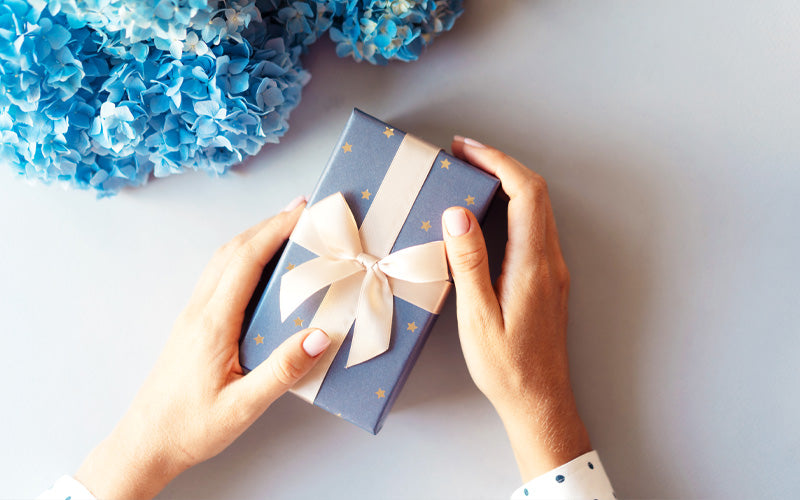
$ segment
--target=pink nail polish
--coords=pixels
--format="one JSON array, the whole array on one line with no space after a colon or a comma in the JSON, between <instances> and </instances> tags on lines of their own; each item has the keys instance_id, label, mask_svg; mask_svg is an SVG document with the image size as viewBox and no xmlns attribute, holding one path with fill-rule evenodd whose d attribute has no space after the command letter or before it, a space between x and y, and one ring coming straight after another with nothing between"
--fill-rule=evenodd
<instances>
[{"instance_id":1,"label":"pink nail polish","mask_svg":"<svg viewBox=\"0 0 800 500\"><path fill-rule=\"evenodd\" d=\"M486 146L479 142L473 139L457 135L453 137L457 142L461 142L466 145L473 147L480 148L485 148Z\"/></svg>"},{"instance_id":2,"label":"pink nail polish","mask_svg":"<svg viewBox=\"0 0 800 500\"><path fill-rule=\"evenodd\" d=\"M330 338L321 330L315 329L306 337L302 344L303 350L311 357L315 357L327 349L331 342Z\"/></svg>"},{"instance_id":3,"label":"pink nail polish","mask_svg":"<svg viewBox=\"0 0 800 500\"><path fill-rule=\"evenodd\" d=\"M470 228L470 220L463 208L452 208L445 211L443 217L445 227L450 236L457 237L462 235L468 232Z\"/></svg>"},{"instance_id":4,"label":"pink nail polish","mask_svg":"<svg viewBox=\"0 0 800 500\"><path fill-rule=\"evenodd\" d=\"M282 211L283 212L288 212L293 210L306 200L305 196L302 195L295 198L291 201L289 203Z\"/></svg>"}]
</instances>

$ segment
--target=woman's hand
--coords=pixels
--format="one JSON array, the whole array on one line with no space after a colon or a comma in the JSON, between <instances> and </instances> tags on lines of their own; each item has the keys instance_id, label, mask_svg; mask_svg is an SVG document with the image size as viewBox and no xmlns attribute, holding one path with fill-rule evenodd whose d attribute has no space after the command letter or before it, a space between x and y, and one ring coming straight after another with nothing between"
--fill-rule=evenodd
<instances>
[{"instance_id":1,"label":"woman's hand","mask_svg":"<svg viewBox=\"0 0 800 500\"><path fill-rule=\"evenodd\" d=\"M90 453L75 476L98 498L151 498L182 471L219 453L247 429L272 403L310 370L331 341L321 330L304 330L287 339L267 360L245 376L239 363L239 339L246 307L255 289L264 267L292 231L306 202L300 197L292 202L282 213L249 229L218 250L203 273L185 310L179 315L161 356L126 414L108 438Z\"/></svg>"},{"instance_id":2,"label":"woman's hand","mask_svg":"<svg viewBox=\"0 0 800 500\"><path fill-rule=\"evenodd\" d=\"M588 434L578 415L569 379L566 338L569 274L560 249L554 218L545 182L542 178L502 152L469 139L456 137L451 147L455 155L498 177L510 200L508 206L508 241L501 274L494 288L490 280L486 247L481 230L473 214L462 207L449 208L443 215L444 237L457 294L457 308L460 340L469 371L475 383L495 407L507 430L524 480L529 480L591 450Z\"/></svg>"}]
</instances>

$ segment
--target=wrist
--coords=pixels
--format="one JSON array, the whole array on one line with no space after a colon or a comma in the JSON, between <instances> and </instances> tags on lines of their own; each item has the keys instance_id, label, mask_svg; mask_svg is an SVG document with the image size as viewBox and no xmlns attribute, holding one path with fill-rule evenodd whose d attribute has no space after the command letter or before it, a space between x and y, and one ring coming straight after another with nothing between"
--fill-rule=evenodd
<instances>
[{"instance_id":1,"label":"wrist","mask_svg":"<svg viewBox=\"0 0 800 500\"><path fill-rule=\"evenodd\" d=\"M167 453L163 447L153 442L152 437L127 427L124 419L119 426L88 455L74 476L97 498L132 499L150 499L159 493L169 482L186 469Z\"/></svg>"},{"instance_id":2,"label":"wrist","mask_svg":"<svg viewBox=\"0 0 800 500\"><path fill-rule=\"evenodd\" d=\"M513 449L523 481L527 481L574 459L592 450L588 433L577 411L571 390L556 397L542 397L515 404L495 405L503 422Z\"/></svg>"}]
</instances>

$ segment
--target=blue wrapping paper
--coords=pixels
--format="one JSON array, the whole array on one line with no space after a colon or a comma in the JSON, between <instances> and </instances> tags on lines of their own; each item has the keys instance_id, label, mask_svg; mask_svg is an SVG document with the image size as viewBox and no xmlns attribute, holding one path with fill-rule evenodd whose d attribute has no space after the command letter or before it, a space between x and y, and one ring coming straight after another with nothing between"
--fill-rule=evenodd
<instances>
[{"instance_id":1,"label":"blue wrapping paper","mask_svg":"<svg viewBox=\"0 0 800 500\"><path fill-rule=\"evenodd\" d=\"M391 343L388 351L366 362L345 368L353 331L352 327L334 359L315 399L314 404L375 434L379 431L422 349L437 316L395 296ZM347 123L336 147L309 201L309 206L337 192L342 192L359 227L404 137L405 133L355 109ZM442 239L441 214L449 207L459 205L468 207L481 221L500 182L496 178L440 150L395 242L391 252L408 247ZM316 255L290 240L258 303L249 326L241 341L240 362L245 370L251 370L267 358L271 352L287 338L308 326L327 291L327 287L310 296L285 322L281 322L279 304L281 275L296 266L313 259Z\"/></svg>"}]
</instances>

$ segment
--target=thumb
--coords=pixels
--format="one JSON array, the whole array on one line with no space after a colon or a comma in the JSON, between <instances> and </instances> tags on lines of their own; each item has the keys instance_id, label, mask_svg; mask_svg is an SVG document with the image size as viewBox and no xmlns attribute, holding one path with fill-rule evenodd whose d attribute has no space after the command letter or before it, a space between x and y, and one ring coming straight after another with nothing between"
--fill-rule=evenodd
<instances>
[{"instance_id":1,"label":"thumb","mask_svg":"<svg viewBox=\"0 0 800 500\"><path fill-rule=\"evenodd\" d=\"M443 232L447 256L455 284L457 295L458 314L489 314L489 318L482 318L481 324L486 324L486 320L492 317L496 318L499 311L499 305L492 285L489 271L487 249L480 226L472 212L462 207L451 207L442 214Z\"/></svg>"},{"instance_id":2,"label":"thumb","mask_svg":"<svg viewBox=\"0 0 800 500\"><path fill-rule=\"evenodd\" d=\"M329 346L331 341L325 332L319 329L312 328L300 331L287 339L272 352L266 360L241 379L242 390L240 394L254 405L259 413L263 411L274 401L304 377L319 360L322 354Z\"/></svg>"}]
</instances>

